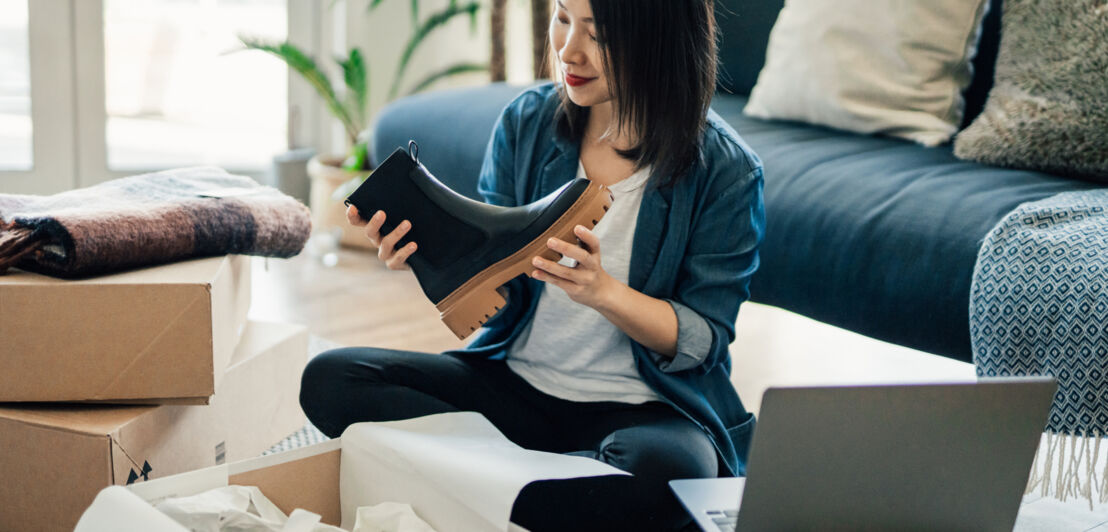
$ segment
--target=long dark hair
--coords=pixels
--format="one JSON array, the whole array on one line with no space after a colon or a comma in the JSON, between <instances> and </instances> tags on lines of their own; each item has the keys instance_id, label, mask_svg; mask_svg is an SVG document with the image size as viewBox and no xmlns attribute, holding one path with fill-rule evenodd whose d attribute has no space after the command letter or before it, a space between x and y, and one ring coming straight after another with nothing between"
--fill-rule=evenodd
<instances>
[{"instance_id":1,"label":"long dark hair","mask_svg":"<svg viewBox=\"0 0 1108 532\"><path fill-rule=\"evenodd\" d=\"M637 144L626 150L617 150L621 156L635 163L636 171L652 164L654 175L666 178L662 186L673 185L697 162L707 114L716 82L717 50L713 0L590 0L605 74L617 104L614 113L617 131L638 132ZM583 139L589 109L575 105L560 85L560 102L554 119L559 133L576 141Z\"/></svg>"}]
</instances>

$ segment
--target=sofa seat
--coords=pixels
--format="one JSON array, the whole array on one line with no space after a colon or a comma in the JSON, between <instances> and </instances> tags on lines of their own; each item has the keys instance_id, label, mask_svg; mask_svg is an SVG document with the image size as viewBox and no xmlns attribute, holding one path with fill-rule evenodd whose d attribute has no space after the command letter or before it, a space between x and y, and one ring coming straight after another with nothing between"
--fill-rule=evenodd
<instances>
[{"instance_id":1,"label":"sofa seat","mask_svg":"<svg viewBox=\"0 0 1108 532\"><path fill-rule=\"evenodd\" d=\"M752 282L752 300L782 308L871 337L963 361L972 361L968 321L969 292L976 256L985 234L1017 205L1067 191L1096 188L1096 185L1035 172L1008 170L957 160L949 147L927 148L901 140L861 135L797 123L751 119L741 113L746 98L719 93L712 106L762 158L765 168L766 238L761 251L762 263ZM375 132L375 155L381 159L412 138L420 144L420 159L438 177L457 191L476 198L476 181L491 130L501 110L522 88L499 84L483 87L427 93L392 102L379 117Z\"/></svg>"},{"instance_id":2,"label":"sofa seat","mask_svg":"<svg viewBox=\"0 0 1108 532\"><path fill-rule=\"evenodd\" d=\"M969 330L969 295L974 265L984 236L1017 205L1068 191L1090 189L1098 185L1030 171L1015 171L955 159L950 146L928 148L897 139L861 135L803 124L753 119L741 114L746 98L719 94L712 107L732 125L762 159L765 168L766 238L763 247L761 268L752 281L752 299L875 338L964 361L972 361Z\"/></svg>"}]
</instances>

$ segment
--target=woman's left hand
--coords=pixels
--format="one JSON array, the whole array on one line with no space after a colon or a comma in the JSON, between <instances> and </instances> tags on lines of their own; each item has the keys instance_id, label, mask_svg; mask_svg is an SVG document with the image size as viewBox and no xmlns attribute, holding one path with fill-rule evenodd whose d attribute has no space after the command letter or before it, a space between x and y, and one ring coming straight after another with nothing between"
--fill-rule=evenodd
<instances>
[{"instance_id":1,"label":"woman's left hand","mask_svg":"<svg viewBox=\"0 0 1108 532\"><path fill-rule=\"evenodd\" d=\"M548 247L564 256L576 260L577 265L571 268L539 257L533 259L532 264L536 269L532 274L533 278L552 284L564 290L571 300L598 310L619 283L601 267L600 243L598 238L593 232L581 225L577 225L573 231L582 245L575 245L556 238L550 238L547 243Z\"/></svg>"}]
</instances>

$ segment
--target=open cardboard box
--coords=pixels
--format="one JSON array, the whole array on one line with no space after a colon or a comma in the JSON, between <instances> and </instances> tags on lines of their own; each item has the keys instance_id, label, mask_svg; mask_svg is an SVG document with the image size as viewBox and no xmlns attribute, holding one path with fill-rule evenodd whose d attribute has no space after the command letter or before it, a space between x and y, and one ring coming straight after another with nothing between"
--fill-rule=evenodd
<instances>
[{"instance_id":1,"label":"open cardboard box","mask_svg":"<svg viewBox=\"0 0 1108 532\"><path fill-rule=\"evenodd\" d=\"M16 270L0 277L0 388L0 402L67 401L93 401L136 404L208 404L238 342L250 303L250 256L225 256L181 262L82 280L64 280Z\"/></svg>"},{"instance_id":2,"label":"open cardboard box","mask_svg":"<svg viewBox=\"0 0 1108 532\"><path fill-rule=\"evenodd\" d=\"M160 406L54 405L0 405L0 530L37 531L72 530L79 517L101 489L114 484L124 485L259 455L280 440L304 426L305 417L298 403L300 377L307 358L307 333L303 326L249 322L211 406L164 405Z\"/></svg>"},{"instance_id":3,"label":"open cardboard box","mask_svg":"<svg viewBox=\"0 0 1108 532\"><path fill-rule=\"evenodd\" d=\"M189 472L130 486L132 491L152 504L171 497L182 497L229 485L257 486L267 498L287 514L298 508L307 510L320 515L324 523L341 526L340 477L341 439L336 439L289 451Z\"/></svg>"},{"instance_id":4,"label":"open cardboard box","mask_svg":"<svg viewBox=\"0 0 1108 532\"><path fill-rule=\"evenodd\" d=\"M349 530L357 525L358 509L390 502L408 503L418 517L437 530L502 531L516 532L523 529L510 521L510 510L523 486L538 479L568 478L626 473L591 458L527 450L512 443L483 416L475 412L449 412L404 420L350 425L339 439L282 453L173 476L130 487L132 493L153 506L168 498L186 497L230 485L254 486L287 516L298 508L320 515L324 523ZM140 500L114 507L98 506L88 510L89 520L83 531L96 532L118 528L118 514L144 513L148 508ZM106 494L105 501L114 500L121 489Z\"/></svg>"}]
</instances>

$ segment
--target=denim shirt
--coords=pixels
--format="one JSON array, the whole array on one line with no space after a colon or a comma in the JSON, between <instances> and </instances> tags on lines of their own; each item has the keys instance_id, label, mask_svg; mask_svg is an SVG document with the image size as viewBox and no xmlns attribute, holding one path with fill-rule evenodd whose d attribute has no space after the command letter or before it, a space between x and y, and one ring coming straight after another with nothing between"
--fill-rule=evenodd
<instances>
[{"instance_id":1,"label":"denim shirt","mask_svg":"<svg viewBox=\"0 0 1108 532\"><path fill-rule=\"evenodd\" d=\"M678 320L677 355L671 359L631 341L638 372L646 383L667 402L705 431L716 447L722 465L721 474L743 475L755 417L745 410L730 380L729 345L735 338L734 328L740 304L748 299L750 278L758 266L758 247L764 235L762 163L736 132L713 111L709 111L698 162L676 185L659 188L653 175L644 193L633 240L628 284L632 288L671 304ZM487 203L503 206L523 205L542 198L576 177L580 144L557 134L553 118L559 101L555 84L549 83L526 90L505 107L495 127L485 157L477 188ZM468 346L453 353L503 359L506 351L535 313L542 282L521 276L508 283L508 304L482 328Z\"/></svg>"}]
</instances>

